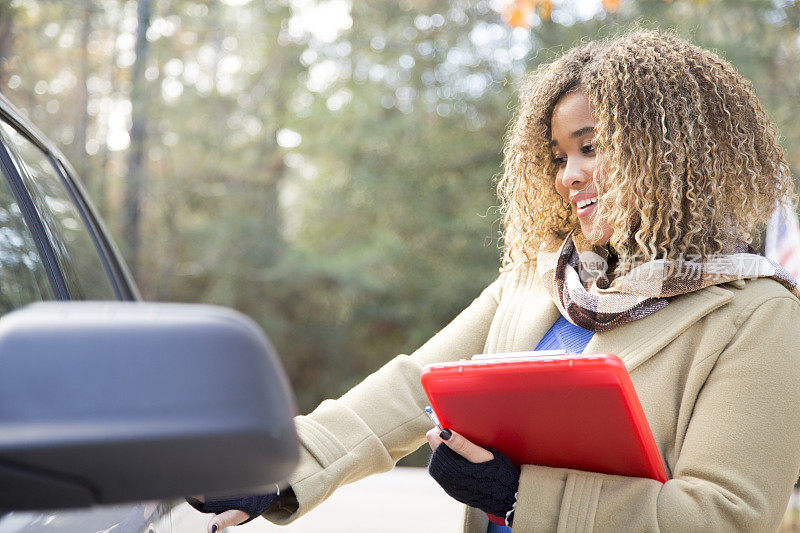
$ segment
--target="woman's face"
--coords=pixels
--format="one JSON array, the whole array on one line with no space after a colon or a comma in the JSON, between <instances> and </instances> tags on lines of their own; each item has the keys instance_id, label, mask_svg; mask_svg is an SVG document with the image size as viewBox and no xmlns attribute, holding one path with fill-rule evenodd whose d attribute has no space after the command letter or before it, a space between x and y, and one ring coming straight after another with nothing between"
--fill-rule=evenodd
<instances>
[{"instance_id":1,"label":"woman's face","mask_svg":"<svg viewBox=\"0 0 800 533\"><path fill-rule=\"evenodd\" d=\"M554 160L558 168L555 183L556 191L571 204L571 208L578 218L584 237L595 245L604 245L608 242L613 232L605 220L598 220L595 216L598 199L595 181L601 178L598 174L601 165L593 143L595 122L588 99L581 90L564 95L557 103L552 114L551 125L552 138L550 142Z\"/></svg>"}]
</instances>

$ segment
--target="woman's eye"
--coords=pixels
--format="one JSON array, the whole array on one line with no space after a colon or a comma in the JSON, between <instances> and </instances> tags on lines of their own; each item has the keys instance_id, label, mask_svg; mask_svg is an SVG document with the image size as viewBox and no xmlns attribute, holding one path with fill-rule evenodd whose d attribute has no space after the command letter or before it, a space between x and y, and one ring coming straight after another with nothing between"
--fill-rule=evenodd
<instances>
[{"instance_id":1,"label":"woman's eye","mask_svg":"<svg viewBox=\"0 0 800 533\"><path fill-rule=\"evenodd\" d=\"M583 146L582 145L581 152L585 154L593 154L595 151L593 144L588 144Z\"/></svg>"},{"instance_id":2,"label":"woman's eye","mask_svg":"<svg viewBox=\"0 0 800 533\"><path fill-rule=\"evenodd\" d=\"M552 162L558 167L562 166L566 164L567 160L566 156L553 156Z\"/></svg>"}]
</instances>

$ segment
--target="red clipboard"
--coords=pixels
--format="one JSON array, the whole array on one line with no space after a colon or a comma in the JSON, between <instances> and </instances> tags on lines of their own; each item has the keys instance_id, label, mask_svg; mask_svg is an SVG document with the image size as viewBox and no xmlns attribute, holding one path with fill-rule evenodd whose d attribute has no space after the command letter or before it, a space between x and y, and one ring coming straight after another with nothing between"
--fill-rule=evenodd
<instances>
[{"instance_id":1,"label":"red clipboard","mask_svg":"<svg viewBox=\"0 0 800 533\"><path fill-rule=\"evenodd\" d=\"M583 355L543 355L539 351L511 354L496 354L453 362L426 365L421 374L422 385L442 426L453 429L475 443L497 449L507 455L516 465L531 464L653 479L666 483L668 477L653 436L627 371L619 357L609 354Z\"/></svg>"}]
</instances>

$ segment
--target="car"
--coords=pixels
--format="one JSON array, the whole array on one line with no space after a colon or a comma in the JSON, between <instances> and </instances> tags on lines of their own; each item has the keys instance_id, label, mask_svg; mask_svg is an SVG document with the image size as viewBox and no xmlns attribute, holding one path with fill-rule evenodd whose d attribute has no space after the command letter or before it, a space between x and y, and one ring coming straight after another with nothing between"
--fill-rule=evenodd
<instances>
[{"instance_id":1,"label":"car","mask_svg":"<svg viewBox=\"0 0 800 533\"><path fill-rule=\"evenodd\" d=\"M293 420L296 410L287 379L266 336L252 320L232 310L211 306L143 302L124 262L67 160L7 99L0 94L0 369L0 533L23 531L166 533L180 529L171 513L182 495L260 491L286 478L299 460L299 448Z\"/></svg>"}]
</instances>

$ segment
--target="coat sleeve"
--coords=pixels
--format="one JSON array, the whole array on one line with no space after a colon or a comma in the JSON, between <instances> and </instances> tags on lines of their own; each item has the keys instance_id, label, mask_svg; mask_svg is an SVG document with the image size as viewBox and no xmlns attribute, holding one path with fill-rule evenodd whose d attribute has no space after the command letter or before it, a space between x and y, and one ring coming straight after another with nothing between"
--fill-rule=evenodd
<instances>
[{"instance_id":1,"label":"coat sleeve","mask_svg":"<svg viewBox=\"0 0 800 533\"><path fill-rule=\"evenodd\" d=\"M683 446L673 469L673 478L663 484L652 480L529 465L523 465L513 531L621 531L638 532L709 531L775 531L785 511L791 489L800 467L800 305L795 298L787 296L767 299L734 325L740 326L720 355L699 361L695 365L709 365L708 376L696 400Z\"/></svg>"},{"instance_id":2,"label":"coat sleeve","mask_svg":"<svg viewBox=\"0 0 800 533\"><path fill-rule=\"evenodd\" d=\"M329 497L336 488L371 474L390 470L399 459L421 446L425 441L425 433L430 427L430 421L423 411L427 401L420 384L420 371L426 363L467 358L483 350L491 323L499 301L505 274L501 276L449 324L411 355L399 355L338 399L324 401L309 415L296 417L296 426L301 442L300 465L288 480L297 499L263 515L267 519L280 524L291 522Z\"/></svg>"}]
</instances>

